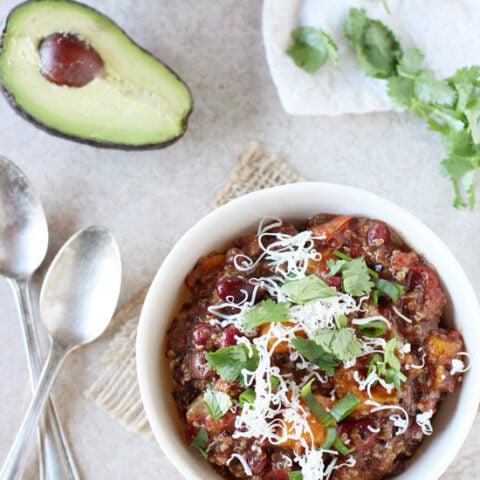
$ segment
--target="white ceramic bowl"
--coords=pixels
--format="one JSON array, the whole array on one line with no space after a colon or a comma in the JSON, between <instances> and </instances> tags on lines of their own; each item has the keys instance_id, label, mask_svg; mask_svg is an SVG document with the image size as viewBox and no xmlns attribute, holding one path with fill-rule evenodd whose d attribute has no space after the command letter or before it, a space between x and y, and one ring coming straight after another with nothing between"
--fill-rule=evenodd
<instances>
[{"instance_id":1,"label":"white ceramic bowl","mask_svg":"<svg viewBox=\"0 0 480 480\"><path fill-rule=\"evenodd\" d=\"M146 413L155 436L166 455L185 477L192 480L219 478L208 463L185 444L183 430L171 393L173 389L168 363L165 357L165 342L167 329L187 296L184 279L199 257L215 249L223 249L238 236L256 231L259 219L277 217L291 221L301 221L318 212L339 213L377 218L385 221L396 229L410 245L436 267L450 300L447 314L449 323L461 331L472 359L472 365L461 387L444 401L433 423L434 434L423 443L420 449L410 461L404 473L396 478L403 480L435 480L440 476L457 455L472 425L480 401L480 350L477 345L480 334L480 308L475 294L460 265L446 246L433 232L408 212L386 200L375 195L352 187L322 183L299 183L265 190L246 195L221 207L204 217L179 240L161 266L150 288L141 314L137 339L137 366L140 389Z\"/></svg>"}]
</instances>

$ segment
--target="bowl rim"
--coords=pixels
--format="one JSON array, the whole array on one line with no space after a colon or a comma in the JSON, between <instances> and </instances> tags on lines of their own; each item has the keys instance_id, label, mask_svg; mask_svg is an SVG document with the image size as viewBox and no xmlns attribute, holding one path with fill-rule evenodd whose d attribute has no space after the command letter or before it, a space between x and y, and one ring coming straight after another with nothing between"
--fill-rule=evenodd
<instances>
[{"instance_id":1,"label":"bowl rim","mask_svg":"<svg viewBox=\"0 0 480 480\"><path fill-rule=\"evenodd\" d=\"M331 213L348 213L346 206L350 200L350 210L364 209L375 211L374 215L360 213L356 214L385 220L411 243L412 236L404 234L405 229L428 237L425 246L430 242L432 247L443 255L442 265L447 264L456 281L462 284L462 302L466 302L466 309L477 321L460 322L463 330L467 325L470 337L465 339L467 349L472 356L471 370L456 393L456 401L448 397L443 403L456 403L453 420L459 422L455 429L455 437L448 447L435 447L442 452L440 458L427 455L429 462L415 461L419 454L415 455L411 465L395 479L402 480L424 478L430 480L438 479L455 458L473 425L480 400L480 383L476 386L472 379L480 373L480 357L472 348L470 334L480 338L480 306L474 290L461 266L444 242L427 226L407 210L376 194L354 187L334 183L316 182L299 182L252 192L230 201L207 214L186 231L173 247L160 266L148 291L141 313L137 332L136 349L137 374L142 400L149 423L159 444L172 463L188 479L205 479L214 477L214 471L208 463L193 456L195 452L189 452L186 443L179 449L178 442L172 441L172 431L163 425L170 420L168 413L159 411L166 403L158 404L158 394L164 398L172 392L158 393L159 378L152 380L152 370L158 368L153 357L155 339L152 330L158 329L159 304L169 304L169 300L160 300L163 286L175 270L177 263L202 233L215 231L215 227L222 224L229 215L243 211L241 219L248 218L250 213L257 218L256 223L261 219L255 212L244 213L248 209L256 211L256 207L270 205L271 210L277 201L277 208L293 209L291 205L279 207L278 202L287 199L300 204L307 203L308 195L319 195L322 201L330 196L336 203L341 197L338 210ZM423 458L429 451L424 442L419 450ZM209 468L209 476L202 475L201 471L204 464ZM329 212L333 209L327 206L324 210L313 207L313 213L322 211ZM425 252L415 244L411 247L423 256ZM450 431L454 427L444 424L437 436L446 429ZM420 476L413 464L423 465ZM173 318L169 316L163 320L169 325ZM208 253L212 248L206 247L202 254ZM455 289L446 289L451 295ZM164 339L157 338L157 351L159 341ZM432 262L437 269L439 263ZM460 390L466 392L460 397ZM428 254L424 256L429 259L432 255ZM231 240L239 235L233 234ZM194 262L189 265L192 269Z\"/></svg>"}]
</instances>

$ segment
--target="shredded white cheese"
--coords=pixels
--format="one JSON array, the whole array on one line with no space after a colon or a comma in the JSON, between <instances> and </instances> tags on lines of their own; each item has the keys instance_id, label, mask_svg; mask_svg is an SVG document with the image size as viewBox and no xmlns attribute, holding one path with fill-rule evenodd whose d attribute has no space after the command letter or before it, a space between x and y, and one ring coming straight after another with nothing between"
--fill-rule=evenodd
<instances>
[{"instance_id":1,"label":"shredded white cheese","mask_svg":"<svg viewBox=\"0 0 480 480\"><path fill-rule=\"evenodd\" d=\"M398 428L397 434L403 434L407 429L409 425L409 418L408 414L404 408L398 405L383 405L377 402L368 399L365 403L374 407L369 412L374 413L378 411L391 409L394 410L401 410L402 416L397 414L393 414L389 417L393 422L394 426Z\"/></svg>"},{"instance_id":2,"label":"shredded white cheese","mask_svg":"<svg viewBox=\"0 0 480 480\"><path fill-rule=\"evenodd\" d=\"M468 364L466 367L463 361L459 359L453 359L452 362L452 368L450 371L450 375L454 375L457 373L463 373L469 370L471 366L471 356L466 352L461 352L457 355L461 356L465 356L468 360Z\"/></svg>"},{"instance_id":3,"label":"shredded white cheese","mask_svg":"<svg viewBox=\"0 0 480 480\"><path fill-rule=\"evenodd\" d=\"M396 314L398 317L411 324L412 322L412 320L403 314L402 313L394 304L392 307L392 309Z\"/></svg>"},{"instance_id":4,"label":"shredded white cheese","mask_svg":"<svg viewBox=\"0 0 480 480\"><path fill-rule=\"evenodd\" d=\"M228 466L232 461L234 458L238 459L240 463L241 463L244 470L247 475L252 476L252 472L245 458L241 455L237 453L233 453L230 457L226 463L227 463Z\"/></svg>"},{"instance_id":5,"label":"shredded white cheese","mask_svg":"<svg viewBox=\"0 0 480 480\"><path fill-rule=\"evenodd\" d=\"M433 433L433 429L430 420L431 419L433 415L433 411L432 410L428 410L428 411L423 412L416 415L416 422L421 428L423 433L428 436L432 434Z\"/></svg>"}]
</instances>

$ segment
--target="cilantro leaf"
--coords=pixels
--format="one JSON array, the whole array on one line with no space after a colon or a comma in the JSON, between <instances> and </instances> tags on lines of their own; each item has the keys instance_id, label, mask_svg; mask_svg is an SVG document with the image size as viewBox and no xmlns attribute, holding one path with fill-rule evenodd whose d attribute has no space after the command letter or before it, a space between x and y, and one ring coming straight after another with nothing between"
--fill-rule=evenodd
<instances>
[{"instance_id":1,"label":"cilantro leaf","mask_svg":"<svg viewBox=\"0 0 480 480\"><path fill-rule=\"evenodd\" d=\"M368 20L365 9L360 9L352 8L349 12L347 19L344 24L344 32L346 36L352 43L356 44L360 43L366 26L368 22Z\"/></svg>"},{"instance_id":2,"label":"cilantro leaf","mask_svg":"<svg viewBox=\"0 0 480 480\"><path fill-rule=\"evenodd\" d=\"M429 104L444 106L452 106L456 99L456 91L451 87L447 81L443 80L437 80L435 77L433 72L429 70L423 70L416 80L414 88L417 98L422 102Z\"/></svg>"},{"instance_id":3,"label":"cilantro leaf","mask_svg":"<svg viewBox=\"0 0 480 480\"><path fill-rule=\"evenodd\" d=\"M447 152L447 157L441 162L442 172L444 175L450 177L455 193L454 206L458 208L468 206L472 208L475 202L475 179L476 173L480 166L480 146L473 143L472 136L465 130L458 132L452 132L444 138L444 142ZM467 202L462 198L467 196Z\"/></svg>"},{"instance_id":4,"label":"cilantro leaf","mask_svg":"<svg viewBox=\"0 0 480 480\"><path fill-rule=\"evenodd\" d=\"M397 70L399 74L404 77L414 78L421 73L421 65L423 61L424 57L423 53L417 48L411 48L401 57L398 63Z\"/></svg>"},{"instance_id":5,"label":"cilantro leaf","mask_svg":"<svg viewBox=\"0 0 480 480\"><path fill-rule=\"evenodd\" d=\"M338 61L337 47L329 35L321 30L308 26L304 26L298 28L292 32L293 45L287 50L287 54L292 58L296 65L310 73L314 73L329 60L336 66Z\"/></svg>"},{"instance_id":6,"label":"cilantro leaf","mask_svg":"<svg viewBox=\"0 0 480 480\"><path fill-rule=\"evenodd\" d=\"M324 350L322 346L318 345L315 341L297 336L290 341L297 351L309 361L317 365L320 369L325 371L328 375L333 375L335 367L340 363L335 355Z\"/></svg>"},{"instance_id":7,"label":"cilantro leaf","mask_svg":"<svg viewBox=\"0 0 480 480\"><path fill-rule=\"evenodd\" d=\"M458 101L457 99L456 111L461 115L462 115L467 106L470 102L478 97L478 92L480 72L480 67L476 66L471 67L461 68L456 71L456 73L447 79L449 83L457 92Z\"/></svg>"},{"instance_id":8,"label":"cilantro leaf","mask_svg":"<svg viewBox=\"0 0 480 480\"><path fill-rule=\"evenodd\" d=\"M229 395L223 392L209 389L205 392L203 400L204 405L209 413L213 420L217 421L224 416L227 411L232 407L232 401Z\"/></svg>"},{"instance_id":9,"label":"cilantro leaf","mask_svg":"<svg viewBox=\"0 0 480 480\"><path fill-rule=\"evenodd\" d=\"M377 78L387 78L395 74L398 60L402 53L401 47L392 31L389 28L379 21L368 18L364 9L351 9L344 25L344 30L347 37L353 44L357 59L360 66L368 75Z\"/></svg>"},{"instance_id":10,"label":"cilantro leaf","mask_svg":"<svg viewBox=\"0 0 480 480\"><path fill-rule=\"evenodd\" d=\"M468 108L465 109L465 115L469 123L469 128L473 142L478 145L480 142L480 102L477 98L476 100L469 103Z\"/></svg>"},{"instance_id":11,"label":"cilantro leaf","mask_svg":"<svg viewBox=\"0 0 480 480\"><path fill-rule=\"evenodd\" d=\"M364 257L357 257L346 263L342 269L342 285L345 292L355 296L369 295L371 290L374 285L370 278L367 266Z\"/></svg>"},{"instance_id":12,"label":"cilantro leaf","mask_svg":"<svg viewBox=\"0 0 480 480\"><path fill-rule=\"evenodd\" d=\"M413 79L398 76L394 76L389 78L387 83L388 93L394 102L394 106L397 110L401 111L408 109L412 107L412 102L415 97L414 87L415 83Z\"/></svg>"},{"instance_id":13,"label":"cilantro leaf","mask_svg":"<svg viewBox=\"0 0 480 480\"><path fill-rule=\"evenodd\" d=\"M201 427L198 432L191 442L189 446L197 450L202 457L206 460L208 459L208 454L211 448L206 446L209 439L206 431Z\"/></svg>"},{"instance_id":14,"label":"cilantro leaf","mask_svg":"<svg viewBox=\"0 0 480 480\"><path fill-rule=\"evenodd\" d=\"M247 330L252 330L261 325L273 322L285 322L289 320L288 313L291 304L282 302L278 303L271 299L266 299L252 309L245 313L243 320L243 327Z\"/></svg>"},{"instance_id":15,"label":"cilantro leaf","mask_svg":"<svg viewBox=\"0 0 480 480\"><path fill-rule=\"evenodd\" d=\"M352 330L347 328L341 328L337 330L327 329L320 329L314 332L314 338L316 343L322 347L325 351L334 355L340 361L352 359L362 352L362 345L358 339L355 336Z\"/></svg>"},{"instance_id":16,"label":"cilantro leaf","mask_svg":"<svg viewBox=\"0 0 480 480\"><path fill-rule=\"evenodd\" d=\"M252 354L246 345L242 344L238 344L233 346L222 348L213 352L207 353L205 357L209 365L211 365L222 379L230 381L237 381L241 376L241 372L244 368L249 371L255 371L258 365L259 358L258 353L254 345L251 346Z\"/></svg>"},{"instance_id":17,"label":"cilantro leaf","mask_svg":"<svg viewBox=\"0 0 480 480\"><path fill-rule=\"evenodd\" d=\"M336 296L336 290L326 284L320 277L312 274L298 280L286 280L281 289L285 293L297 304L303 304L315 299Z\"/></svg>"},{"instance_id":18,"label":"cilantro leaf","mask_svg":"<svg viewBox=\"0 0 480 480\"><path fill-rule=\"evenodd\" d=\"M337 260L330 259L326 261L326 263L330 270L329 275L330 276L334 276L341 271L344 266L346 262L346 260L341 260L343 259Z\"/></svg>"},{"instance_id":19,"label":"cilantro leaf","mask_svg":"<svg viewBox=\"0 0 480 480\"><path fill-rule=\"evenodd\" d=\"M347 328L343 328L335 331L335 333L333 337L329 346L331 350L339 360L349 360L359 355L362 351L362 345L359 340L355 336L353 331Z\"/></svg>"}]
</instances>

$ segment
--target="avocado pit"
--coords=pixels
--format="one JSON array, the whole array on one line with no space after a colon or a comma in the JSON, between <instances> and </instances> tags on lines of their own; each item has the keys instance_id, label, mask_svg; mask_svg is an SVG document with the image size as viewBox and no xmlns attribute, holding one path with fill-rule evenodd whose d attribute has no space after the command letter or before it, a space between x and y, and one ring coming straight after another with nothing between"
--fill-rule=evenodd
<instances>
[{"instance_id":1,"label":"avocado pit","mask_svg":"<svg viewBox=\"0 0 480 480\"><path fill-rule=\"evenodd\" d=\"M61 86L76 87L83 87L89 83L98 76L104 75L104 62L98 53L89 43L84 40L80 39L77 35L69 33L54 33L42 40L39 47L40 63L40 71L44 78L51 82Z\"/></svg>"}]
</instances>

